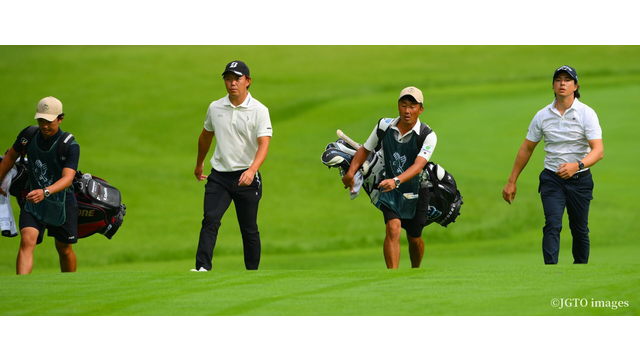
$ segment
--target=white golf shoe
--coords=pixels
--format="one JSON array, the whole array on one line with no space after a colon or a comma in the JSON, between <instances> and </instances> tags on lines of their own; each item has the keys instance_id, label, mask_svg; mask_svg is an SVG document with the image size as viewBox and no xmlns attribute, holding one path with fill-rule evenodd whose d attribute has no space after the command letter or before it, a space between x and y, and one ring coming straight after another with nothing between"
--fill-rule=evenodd
<instances>
[{"instance_id":1,"label":"white golf shoe","mask_svg":"<svg viewBox=\"0 0 640 360\"><path fill-rule=\"evenodd\" d=\"M204 267L200 267L200 269L192 269L189 271L194 272L206 272L209 271L204 268Z\"/></svg>"}]
</instances>

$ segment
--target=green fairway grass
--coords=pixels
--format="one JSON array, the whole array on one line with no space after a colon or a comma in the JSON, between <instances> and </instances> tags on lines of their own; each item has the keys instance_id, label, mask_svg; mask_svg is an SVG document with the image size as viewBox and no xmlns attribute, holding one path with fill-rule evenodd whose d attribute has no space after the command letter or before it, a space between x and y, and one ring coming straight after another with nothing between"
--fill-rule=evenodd
<instances>
[{"instance_id":1,"label":"green fairway grass","mask_svg":"<svg viewBox=\"0 0 640 360\"><path fill-rule=\"evenodd\" d=\"M0 150L10 147L21 129L34 123L36 101L51 94L63 102L65 115L61 128L74 134L81 147L80 170L104 178L121 190L128 211L122 227L111 241L99 234L79 241L74 247L78 260L78 273L61 275L53 238L36 247L32 276L14 276L19 238L0 238L0 315L637 315L640 311L639 273L640 257L637 180L640 176L635 143L640 109L640 46L49 46L0 46ZM365 193L352 201L342 185L337 169L326 169L319 160L326 144L337 139L336 129L363 143L379 118L397 116L396 100L401 88L412 85L423 89L426 107L420 118L435 130L439 140L432 159L454 175L465 201L459 219L447 229L434 224L424 229L425 253L422 268L411 270L405 234L401 240L401 263L398 271L386 271L382 250L384 227L382 214L371 205ZM226 95L220 75L227 62L242 59L252 68L251 94L269 108L274 131L269 153L262 169L264 192L258 218L262 240L262 261L258 273L244 271L242 243L233 205L223 219L210 273L192 273L201 220L204 185L193 177L198 139L209 103ZM509 206L500 196L534 113L553 101L552 76L556 67L566 64L576 67L580 80L581 100L597 111L603 131L604 159L592 168L595 186L590 213L591 253L589 265L572 266L570 231L565 222L558 266L543 266L541 241L544 219L537 186L545 152L541 143L520 177L515 202ZM615 310L598 307L553 308L551 300L575 298L602 301L628 301L629 305ZM73 308L61 307L65 296L77 299Z\"/></svg>"},{"instance_id":2,"label":"green fairway grass","mask_svg":"<svg viewBox=\"0 0 640 360\"><path fill-rule=\"evenodd\" d=\"M5 286L11 287L13 293L0 296L6 315L218 315L228 316L239 315L506 315L638 315L635 288L640 278L640 265L559 266L553 267L533 266L492 266L444 267L394 271L380 270L270 270L256 272L219 271L208 273L199 273L155 271L99 271L82 274L53 274L33 276L27 279L12 277L2 280ZM553 306L553 300L563 301L570 306ZM70 298L74 299L74 306L66 306Z\"/></svg>"}]
</instances>

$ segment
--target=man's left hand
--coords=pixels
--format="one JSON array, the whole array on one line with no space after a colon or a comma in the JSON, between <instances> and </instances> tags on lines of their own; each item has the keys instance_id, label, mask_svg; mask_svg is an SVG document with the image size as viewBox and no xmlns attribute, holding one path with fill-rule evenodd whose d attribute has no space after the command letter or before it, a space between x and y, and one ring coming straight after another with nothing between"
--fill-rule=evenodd
<instances>
[{"instance_id":1,"label":"man's left hand","mask_svg":"<svg viewBox=\"0 0 640 360\"><path fill-rule=\"evenodd\" d=\"M249 169L242 173L242 174L239 179L238 185L241 186L248 186L254 181L255 175L256 173L250 169Z\"/></svg>"},{"instance_id":2,"label":"man's left hand","mask_svg":"<svg viewBox=\"0 0 640 360\"><path fill-rule=\"evenodd\" d=\"M28 193L25 199L29 202L32 203L38 203L44 200L45 197L43 189L37 189Z\"/></svg>"},{"instance_id":3,"label":"man's left hand","mask_svg":"<svg viewBox=\"0 0 640 360\"><path fill-rule=\"evenodd\" d=\"M385 179L380 183L378 187L383 193L391 191L397 188L394 180L392 179Z\"/></svg>"},{"instance_id":4,"label":"man's left hand","mask_svg":"<svg viewBox=\"0 0 640 360\"><path fill-rule=\"evenodd\" d=\"M561 177L561 178L566 180L572 177L579 169L579 164L576 162L572 163L564 163L559 166L557 171L556 174Z\"/></svg>"}]
</instances>

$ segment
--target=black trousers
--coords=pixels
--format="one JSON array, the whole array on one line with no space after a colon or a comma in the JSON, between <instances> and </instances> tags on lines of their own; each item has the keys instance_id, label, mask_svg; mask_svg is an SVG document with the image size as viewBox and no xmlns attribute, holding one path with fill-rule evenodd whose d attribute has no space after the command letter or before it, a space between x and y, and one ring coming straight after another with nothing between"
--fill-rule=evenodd
<instances>
[{"instance_id":1,"label":"black trousers","mask_svg":"<svg viewBox=\"0 0 640 360\"><path fill-rule=\"evenodd\" d=\"M562 219L566 207L573 240L572 251L574 259L574 264L587 263L589 256L590 246L588 222L588 217L590 202L593 198L593 191L594 185L590 169L567 180L562 179L552 171L545 169L540 175L540 184L539 188L545 215L545 224L543 231L542 249L545 264L557 264L560 245L560 235L562 228Z\"/></svg>"},{"instance_id":2,"label":"black trousers","mask_svg":"<svg viewBox=\"0 0 640 360\"><path fill-rule=\"evenodd\" d=\"M260 236L257 224L257 215L259 202L262 196L262 180L259 171L250 186L239 186L238 182L241 175L244 171L228 172L219 172L212 169L205 187L204 213L196 256L196 269L203 267L210 271L212 267L212 257L223 215L233 201L236 209L236 213L243 241L245 269L250 270L257 270L260 262L261 248Z\"/></svg>"}]
</instances>

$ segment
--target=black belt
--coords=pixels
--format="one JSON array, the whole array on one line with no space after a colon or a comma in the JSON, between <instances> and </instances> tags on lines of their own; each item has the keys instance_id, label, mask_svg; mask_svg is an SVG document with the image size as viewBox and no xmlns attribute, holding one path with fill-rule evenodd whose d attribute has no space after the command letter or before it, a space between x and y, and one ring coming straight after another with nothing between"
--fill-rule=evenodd
<instances>
[{"instance_id":1,"label":"black belt","mask_svg":"<svg viewBox=\"0 0 640 360\"><path fill-rule=\"evenodd\" d=\"M591 174L590 169L586 169L586 170L579 172L578 172L571 177L571 179L578 179L580 178Z\"/></svg>"},{"instance_id":2,"label":"black belt","mask_svg":"<svg viewBox=\"0 0 640 360\"><path fill-rule=\"evenodd\" d=\"M576 172L570 179L576 180L580 178L591 174L590 169L587 169L580 172ZM547 171L557 176L557 174L551 170L547 169L544 169Z\"/></svg>"}]
</instances>

